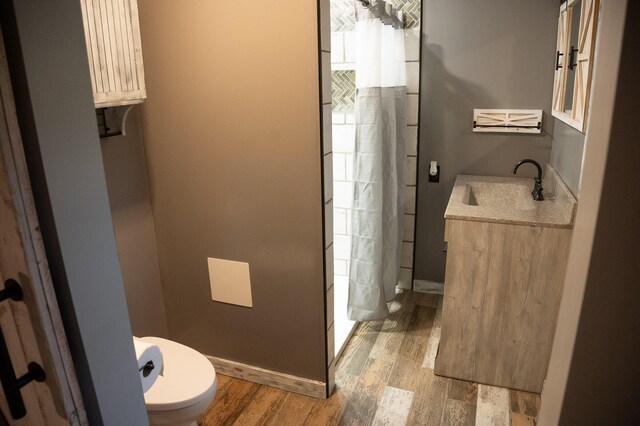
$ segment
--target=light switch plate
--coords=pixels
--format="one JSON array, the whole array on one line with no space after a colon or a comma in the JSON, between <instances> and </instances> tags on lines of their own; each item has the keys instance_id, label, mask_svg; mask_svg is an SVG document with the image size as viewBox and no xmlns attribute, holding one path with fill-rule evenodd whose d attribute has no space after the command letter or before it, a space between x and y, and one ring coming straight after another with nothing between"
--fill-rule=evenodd
<instances>
[{"instance_id":1,"label":"light switch plate","mask_svg":"<svg viewBox=\"0 0 640 426\"><path fill-rule=\"evenodd\" d=\"M212 258L208 258L208 265L211 293L212 300L232 304L248 307L253 307L252 298L249 265L248 263Z\"/></svg>"}]
</instances>

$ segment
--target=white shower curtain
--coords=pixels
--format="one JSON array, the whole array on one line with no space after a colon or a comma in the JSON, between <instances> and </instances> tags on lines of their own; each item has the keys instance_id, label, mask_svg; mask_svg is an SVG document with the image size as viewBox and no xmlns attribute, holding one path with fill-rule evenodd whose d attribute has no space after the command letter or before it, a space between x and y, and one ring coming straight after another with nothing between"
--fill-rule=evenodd
<instances>
[{"instance_id":1,"label":"white shower curtain","mask_svg":"<svg viewBox=\"0 0 640 426\"><path fill-rule=\"evenodd\" d=\"M406 76L402 14L394 11L392 7L379 0L370 0L367 7L359 0L354 0L356 11L356 104L355 113L356 133L354 161L351 255L349 282L348 316L352 320L375 320L385 318L388 314L387 302L394 297L400 269L400 254L402 245L405 147L404 140L406 122L405 117Z\"/></svg>"}]
</instances>

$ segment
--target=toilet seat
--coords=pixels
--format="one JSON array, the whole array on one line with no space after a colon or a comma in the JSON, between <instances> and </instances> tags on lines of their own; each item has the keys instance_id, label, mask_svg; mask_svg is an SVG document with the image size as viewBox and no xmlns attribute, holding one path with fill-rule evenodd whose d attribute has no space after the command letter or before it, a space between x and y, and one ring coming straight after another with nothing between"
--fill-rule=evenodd
<instances>
[{"instance_id":1,"label":"toilet seat","mask_svg":"<svg viewBox=\"0 0 640 426\"><path fill-rule=\"evenodd\" d=\"M159 376L154 384L144 395L147 410L154 411L176 410L193 405L210 396L216 389L216 380L215 369L205 356L193 349L179 343L157 337L143 337L141 340L159 347L163 355L163 362L164 368L163 375Z\"/></svg>"}]
</instances>

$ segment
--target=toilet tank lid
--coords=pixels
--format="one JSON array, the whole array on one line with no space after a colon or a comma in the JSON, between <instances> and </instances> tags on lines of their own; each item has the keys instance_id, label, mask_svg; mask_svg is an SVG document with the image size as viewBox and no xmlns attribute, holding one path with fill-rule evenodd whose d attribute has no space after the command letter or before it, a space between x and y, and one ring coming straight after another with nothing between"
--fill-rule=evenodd
<instances>
[{"instance_id":1,"label":"toilet tank lid","mask_svg":"<svg viewBox=\"0 0 640 426\"><path fill-rule=\"evenodd\" d=\"M179 409L195 404L210 394L214 387L215 375L215 369L206 357L192 348L173 341L157 337L144 337L140 339L148 343L158 345L163 355L164 370L163 375L158 377L155 383L144 395L147 409L158 411Z\"/></svg>"}]
</instances>

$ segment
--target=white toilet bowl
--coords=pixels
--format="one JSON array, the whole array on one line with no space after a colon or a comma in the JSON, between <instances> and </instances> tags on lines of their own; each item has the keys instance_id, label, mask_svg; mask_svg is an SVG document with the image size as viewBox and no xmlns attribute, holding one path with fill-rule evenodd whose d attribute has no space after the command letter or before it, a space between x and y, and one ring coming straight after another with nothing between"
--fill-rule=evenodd
<instances>
[{"instance_id":1,"label":"white toilet bowl","mask_svg":"<svg viewBox=\"0 0 640 426\"><path fill-rule=\"evenodd\" d=\"M155 337L143 337L141 340L159 347L163 355L164 372L144 395L150 425L195 425L196 420L204 413L213 401L217 388L217 380L214 368L206 357L193 349L181 344L166 339Z\"/></svg>"}]
</instances>

